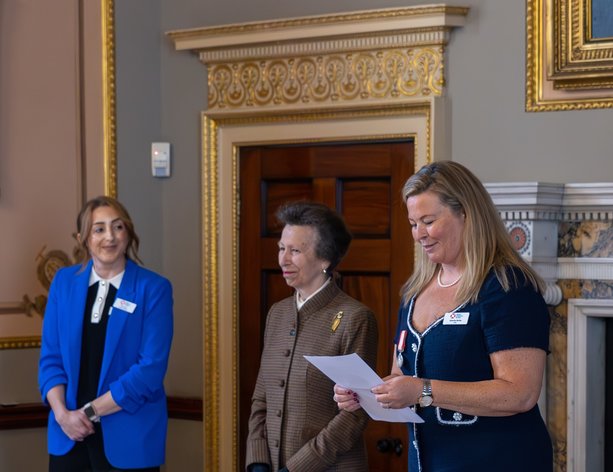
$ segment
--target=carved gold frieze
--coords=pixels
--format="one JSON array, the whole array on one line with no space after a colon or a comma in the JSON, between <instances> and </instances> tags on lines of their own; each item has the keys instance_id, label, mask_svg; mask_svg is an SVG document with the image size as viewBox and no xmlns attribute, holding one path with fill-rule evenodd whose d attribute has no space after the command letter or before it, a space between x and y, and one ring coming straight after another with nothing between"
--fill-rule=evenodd
<instances>
[{"instance_id":1,"label":"carved gold frieze","mask_svg":"<svg viewBox=\"0 0 613 472\"><path fill-rule=\"evenodd\" d=\"M208 99L209 109L220 108L253 107L316 103L320 104L354 100L395 99L406 97L441 96L444 84L443 63L443 46L431 47L369 51L354 53L268 59L210 65L208 75L209 94Z\"/></svg>"}]
</instances>

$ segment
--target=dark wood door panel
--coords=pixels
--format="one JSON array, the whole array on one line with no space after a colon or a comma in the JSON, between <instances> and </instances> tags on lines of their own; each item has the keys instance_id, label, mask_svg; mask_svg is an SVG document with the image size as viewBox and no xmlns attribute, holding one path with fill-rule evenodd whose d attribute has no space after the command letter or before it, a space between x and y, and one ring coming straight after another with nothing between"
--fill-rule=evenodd
<instances>
[{"instance_id":1,"label":"dark wood door panel","mask_svg":"<svg viewBox=\"0 0 613 472\"><path fill-rule=\"evenodd\" d=\"M342 289L351 296L361 301L377 314L388 313L390 309L388 297L383 297L380 295L389 293L389 277L380 275L353 275L351 272L342 276ZM389 317L382 316L378 316L378 341L377 372L384 376L389 364L389 343L388 334L391 327Z\"/></svg>"},{"instance_id":2,"label":"dark wood door panel","mask_svg":"<svg viewBox=\"0 0 613 472\"><path fill-rule=\"evenodd\" d=\"M341 212L354 237L362 238L367 237L378 237L389 238L391 229L391 218L390 209L392 196L390 178L380 179L341 180L340 185Z\"/></svg>"},{"instance_id":3,"label":"dark wood door panel","mask_svg":"<svg viewBox=\"0 0 613 472\"><path fill-rule=\"evenodd\" d=\"M293 293L282 278L278 264L278 241L281 229L274 216L278 206L289 201L307 199L324 203L340 212L354 235L350 249L338 268L339 281L346 292L371 308L377 317L379 327L377 373L384 378L390 371L400 287L410 273L413 261L412 242L406 218L406 209L401 198L401 187L413 170L413 144L409 142L383 142L334 145L308 145L241 148L239 160L240 186L239 286L240 392L239 420L241 467L244 463L244 449L251 396L258 370L266 314L273 303ZM406 443L406 425L371 421L365 433L371 471L403 472L407 470ZM396 455L398 441L402 443L400 455Z\"/></svg>"},{"instance_id":4,"label":"dark wood door panel","mask_svg":"<svg viewBox=\"0 0 613 472\"><path fill-rule=\"evenodd\" d=\"M280 228L275 216L278 207L287 202L301 200L314 200L314 191L312 179L284 179L279 181L261 180L262 202L265 218L265 229L263 235L277 234L280 233Z\"/></svg>"},{"instance_id":5,"label":"dark wood door panel","mask_svg":"<svg viewBox=\"0 0 613 472\"><path fill-rule=\"evenodd\" d=\"M276 233L279 229L274 216L278 207L285 202L300 200L313 200L323 202L330 206L335 207L343 216L354 237L390 237L391 223L390 207L393 196L391 189L391 178L368 179L320 178L307 180L303 179L262 180L262 200L266 206L265 211L266 230L265 234Z\"/></svg>"},{"instance_id":6,"label":"dark wood door panel","mask_svg":"<svg viewBox=\"0 0 613 472\"><path fill-rule=\"evenodd\" d=\"M360 145L296 147L272 147L266 148L266 155L262 161L261 174L264 179L286 179L294 176L315 178L326 177L341 177L386 176L390 175L391 158L388 149L378 149L374 146L366 144Z\"/></svg>"}]
</instances>

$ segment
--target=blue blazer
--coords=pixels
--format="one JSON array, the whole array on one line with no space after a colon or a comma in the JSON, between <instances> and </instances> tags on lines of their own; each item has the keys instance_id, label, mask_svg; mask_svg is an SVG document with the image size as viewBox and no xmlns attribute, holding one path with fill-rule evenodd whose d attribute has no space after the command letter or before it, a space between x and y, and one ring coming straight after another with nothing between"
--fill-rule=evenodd
<instances>
[{"instance_id":1,"label":"blue blazer","mask_svg":"<svg viewBox=\"0 0 613 472\"><path fill-rule=\"evenodd\" d=\"M168 280L128 260L116 300L131 301L135 306L132 312L113 306L108 323L98 389L98 396L110 390L113 398L123 410L100 418L106 455L112 465L119 468L137 468L154 467L164 463L167 425L167 405L163 382L167 367L173 331L172 287ZM81 408L76 403L81 354L82 329L92 261L83 269L78 265L60 269L56 274L51 285L43 323L41 354L39 365L39 386L44 402L50 389L64 383L66 391L66 407L70 410ZM48 453L55 455L65 455L75 443L65 435L51 410L48 423Z\"/></svg>"}]
</instances>

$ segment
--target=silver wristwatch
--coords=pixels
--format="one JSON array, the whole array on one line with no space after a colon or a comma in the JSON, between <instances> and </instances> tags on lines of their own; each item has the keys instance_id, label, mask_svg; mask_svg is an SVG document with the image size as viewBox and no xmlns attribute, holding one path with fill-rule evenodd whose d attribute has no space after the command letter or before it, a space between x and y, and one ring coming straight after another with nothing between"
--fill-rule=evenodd
<instances>
[{"instance_id":1,"label":"silver wristwatch","mask_svg":"<svg viewBox=\"0 0 613 472\"><path fill-rule=\"evenodd\" d=\"M91 422L99 422L99 417L96 412L91 402L89 402L83 407L83 411L88 418Z\"/></svg>"},{"instance_id":2,"label":"silver wristwatch","mask_svg":"<svg viewBox=\"0 0 613 472\"><path fill-rule=\"evenodd\" d=\"M423 389L421 394L418 400L420 407L429 407L433 402L431 382L429 379L423 379Z\"/></svg>"}]
</instances>

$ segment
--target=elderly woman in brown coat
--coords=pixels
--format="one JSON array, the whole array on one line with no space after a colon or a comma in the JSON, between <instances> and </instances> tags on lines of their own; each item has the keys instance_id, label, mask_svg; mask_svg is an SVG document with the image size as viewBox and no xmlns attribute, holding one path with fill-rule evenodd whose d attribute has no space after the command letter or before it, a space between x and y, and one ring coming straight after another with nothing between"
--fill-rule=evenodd
<instances>
[{"instance_id":1,"label":"elderly woman in brown coat","mask_svg":"<svg viewBox=\"0 0 613 472\"><path fill-rule=\"evenodd\" d=\"M359 472L368 470L363 435L368 418L362 410L353 412L339 410L333 398L333 382L305 360L304 355L340 355L357 353L374 368L376 360L377 330L375 317L369 308L346 294L335 283L331 273L345 254L352 239L340 215L324 205L310 202L297 202L280 208L276 216L284 226L279 244L279 264L287 284L295 289L295 294L273 305L267 317L263 352L255 390L253 395L246 455L246 470L250 472L301 472L336 471Z\"/></svg>"}]
</instances>

